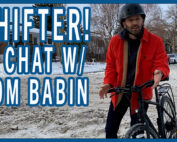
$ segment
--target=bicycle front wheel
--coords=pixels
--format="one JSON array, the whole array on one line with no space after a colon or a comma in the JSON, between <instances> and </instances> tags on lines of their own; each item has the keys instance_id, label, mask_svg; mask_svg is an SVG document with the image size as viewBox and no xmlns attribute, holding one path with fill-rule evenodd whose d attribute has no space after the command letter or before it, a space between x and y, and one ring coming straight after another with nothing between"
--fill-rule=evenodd
<instances>
[{"instance_id":1,"label":"bicycle front wheel","mask_svg":"<svg viewBox=\"0 0 177 142\"><path fill-rule=\"evenodd\" d=\"M175 109L170 99L168 98L170 97L165 96L163 97L162 97L161 101L161 105L168 113L168 114L164 111L162 111L162 125L165 129L165 133L167 139L168 138L174 137L176 125L176 122L173 121L174 120L176 121L176 116ZM173 119L173 120L169 117L171 116Z\"/></svg>"},{"instance_id":2,"label":"bicycle front wheel","mask_svg":"<svg viewBox=\"0 0 177 142\"><path fill-rule=\"evenodd\" d=\"M127 132L125 136L125 138L130 139L147 139L147 137L146 126L144 124L140 123L133 125ZM149 126L149 131L150 137L151 139L155 139L159 138L155 131L150 127Z\"/></svg>"}]
</instances>

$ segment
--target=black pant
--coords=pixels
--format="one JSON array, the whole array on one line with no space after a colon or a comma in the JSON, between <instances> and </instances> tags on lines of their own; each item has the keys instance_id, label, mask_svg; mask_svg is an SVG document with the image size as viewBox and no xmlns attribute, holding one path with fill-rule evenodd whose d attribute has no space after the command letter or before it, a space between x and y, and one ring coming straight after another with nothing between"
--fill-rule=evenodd
<instances>
[{"instance_id":1,"label":"black pant","mask_svg":"<svg viewBox=\"0 0 177 142\"><path fill-rule=\"evenodd\" d=\"M117 138L117 134L120 124L121 121L128 108L130 105L130 98L127 97L127 95L123 95L122 99L114 111L113 109L113 105L111 101L110 106L107 118L106 129L105 127L106 134L106 138ZM138 122L138 118L137 114L131 115L131 114L130 112L131 120L131 126L137 123ZM147 112L148 106L146 103L144 107Z\"/></svg>"}]
</instances>

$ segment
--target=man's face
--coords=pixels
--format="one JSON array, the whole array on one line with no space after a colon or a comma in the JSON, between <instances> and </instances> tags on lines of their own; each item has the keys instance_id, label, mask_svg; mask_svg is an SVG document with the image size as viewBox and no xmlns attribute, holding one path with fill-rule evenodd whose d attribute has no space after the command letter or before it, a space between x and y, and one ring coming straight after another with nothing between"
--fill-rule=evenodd
<instances>
[{"instance_id":1,"label":"man's face","mask_svg":"<svg viewBox=\"0 0 177 142\"><path fill-rule=\"evenodd\" d=\"M141 15L133 15L135 16L131 16L126 19L123 23L124 28L125 28L130 32L136 35L139 34L142 27L144 23L144 20Z\"/></svg>"}]
</instances>

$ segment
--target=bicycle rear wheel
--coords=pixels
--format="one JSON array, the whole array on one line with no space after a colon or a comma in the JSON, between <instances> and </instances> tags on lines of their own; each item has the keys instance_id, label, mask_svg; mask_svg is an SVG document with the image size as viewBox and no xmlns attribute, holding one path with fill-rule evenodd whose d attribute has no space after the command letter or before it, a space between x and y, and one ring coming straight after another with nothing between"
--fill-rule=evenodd
<instances>
[{"instance_id":1,"label":"bicycle rear wheel","mask_svg":"<svg viewBox=\"0 0 177 142\"><path fill-rule=\"evenodd\" d=\"M147 137L146 130L146 126L144 124L140 123L133 125L127 132L125 136L125 138L130 139L146 139ZM155 139L159 138L155 131L150 127L149 128L150 138Z\"/></svg>"},{"instance_id":2,"label":"bicycle rear wheel","mask_svg":"<svg viewBox=\"0 0 177 142\"><path fill-rule=\"evenodd\" d=\"M161 106L170 114L168 115L166 112L162 110L162 125L165 129L165 132L166 138L170 138L175 137L176 129L175 130L176 126L176 122L173 122L171 118L169 116L170 115L175 121L176 119L176 114L174 106L172 102L169 97L165 96L163 96L161 100Z\"/></svg>"}]
</instances>

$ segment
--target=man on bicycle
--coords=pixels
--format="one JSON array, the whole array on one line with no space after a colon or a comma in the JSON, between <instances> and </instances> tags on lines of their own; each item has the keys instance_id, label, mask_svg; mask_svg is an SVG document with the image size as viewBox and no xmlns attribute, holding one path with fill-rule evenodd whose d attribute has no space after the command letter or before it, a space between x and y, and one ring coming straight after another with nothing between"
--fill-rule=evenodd
<instances>
[{"instance_id":1,"label":"man on bicycle","mask_svg":"<svg viewBox=\"0 0 177 142\"><path fill-rule=\"evenodd\" d=\"M136 85L140 85L147 81L154 79L154 83L153 87L144 89L142 93L143 95L143 99L148 100L152 100L152 89L156 87L159 83L162 78L166 78L169 73L168 61L163 42L161 38L149 32L144 27L144 22L146 16L142 7L138 4L126 4L121 7L120 13L120 23L123 29L119 34L114 36L110 41L106 57L106 64L107 62L105 73L104 84L101 88L99 94L100 98L102 99L106 96L107 98L107 93L110 88L118 86L121 87L128 87ZM106 132L106 138L117 138L117 134L119 127L121 121L129 106L131 111L131 125L137 123L137 117L135 111L138 107L138 93L133 93L128 95L131 97L127 99L127 95L120 94L112 96L108 114L106 126L105 130ZM149 106L144 106L146 111Z\"/></svg>"}]
</instances>

